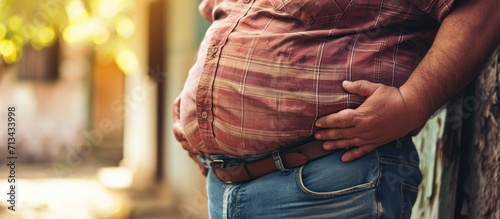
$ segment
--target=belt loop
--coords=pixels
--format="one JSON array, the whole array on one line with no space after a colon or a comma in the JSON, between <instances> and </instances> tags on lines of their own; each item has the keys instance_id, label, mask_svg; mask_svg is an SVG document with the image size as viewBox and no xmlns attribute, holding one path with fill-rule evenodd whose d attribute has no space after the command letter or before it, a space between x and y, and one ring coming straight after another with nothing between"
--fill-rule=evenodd
<instances>
[{"instance_id":1,"label":"belt loop","mask_svg":"<svg viewBox=\"0 0 500 219\"><path fill-rule=\"evenodd\" d=\"M407 138L411 138L411 136L409 135L407 135L403 137L397 140L396 139L396 143L395 148L402 148L403 144L409 139Z\"/></svg>"},{"instance_id":2,"label":"belt loop","mask_svg":"<svg viewBox=\"0 0 500 219\"><path fill-rule=\"evenodd\" d=\"M278 150L273 152L272 151L272 155L275 162L276 167L285 175L287 175L291 173L293 171L290 169L286 169L283 164L280 154L280 151Z\"/></svg>"},{"instance_id":3,"label":"belt loop","mask_svg":"<svg viewBox=\"0 0 500 219\"><path fill-rule=\"evenodd\" d=\"M207 158L207 155L206 155L202 153L199 154L197 154L196 157L198 159L199 163L203 165L205 169L206 168L207 169L211 167L212 161L210 161L215 159Z\"/></svg>"},{"instance_id":4,"label":"belt loop","mask_svg":"<svg viewBox=\"0 0 500 219\"><path fill-rule=\"evenodd\" d=\"M396 143L395 148L399 148L397 149L401 148L404 141L405 140L399 139L395 141L397 142Z\"/></svg>"}]
</instances>

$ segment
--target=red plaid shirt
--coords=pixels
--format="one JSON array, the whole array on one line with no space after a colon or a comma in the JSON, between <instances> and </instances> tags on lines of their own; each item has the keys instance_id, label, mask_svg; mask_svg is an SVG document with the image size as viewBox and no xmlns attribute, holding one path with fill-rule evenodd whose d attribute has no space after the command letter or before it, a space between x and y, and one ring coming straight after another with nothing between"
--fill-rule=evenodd
<instances>
[{"instance_id":1,"label":"red plaid shirt","mask_svg":"<svg viewBox=\"0 0 500 219\"><path fill-rule=\"evenodd\" d=\"M314 123L317 118L347 108L355 108L363 102L363 98L346 93L340 85L343 80L367 80L397 87L403 84L428 50L434 38L440 22L450 10L453 0L249 0L203 0L199 8L203 17L212 22L201 45L196 62L190 71L182 93L181 108L181 121L190 146L187 150L192 153L223 154L241 156L270 152L280 147L312 135L315 131Z\"/></svg>"}]
</instances>

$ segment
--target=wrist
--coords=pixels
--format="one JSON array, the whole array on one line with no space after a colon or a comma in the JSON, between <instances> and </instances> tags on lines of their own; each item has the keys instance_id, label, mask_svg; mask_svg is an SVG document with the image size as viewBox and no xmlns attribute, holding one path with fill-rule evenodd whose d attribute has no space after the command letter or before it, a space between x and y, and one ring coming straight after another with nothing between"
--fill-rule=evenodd
<instances>
[{"instance_id":1,"label":"wrist","mask_svg":"<svg viewBox=\"0 0 500 219\"><path fill-rule=\"evenodd\" d=\"M411 132L422 127L434 112L432 104L429 102L430 98L426 98L418 89L412 87L405 84L399 88L402 97L405 102L405 105L409 114L408 119L409 126L411 127Z\"/></svg>"}]
</instances>

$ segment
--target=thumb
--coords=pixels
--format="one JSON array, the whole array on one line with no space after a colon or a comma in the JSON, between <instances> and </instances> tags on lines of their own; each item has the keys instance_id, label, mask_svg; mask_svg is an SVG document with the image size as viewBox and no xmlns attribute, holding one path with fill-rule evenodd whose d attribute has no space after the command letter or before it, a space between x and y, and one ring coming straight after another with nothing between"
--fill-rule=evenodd
<instances>
[{"instance_id":1,"label":"thumb","mask_svg":"<svg viewBox=\"0 0 500 219\"><path fill-rule=\"evenodd\" d=\"M364 80L361 80L357 81L352 81L354 82L348 81L343 81L342 85L344 89L348 92L352 94L357 94L361 96L367 97L371 95L375 92L375 90L381 86L381 84L378 84L374 83Z\"/></svg>"}]
</instances>

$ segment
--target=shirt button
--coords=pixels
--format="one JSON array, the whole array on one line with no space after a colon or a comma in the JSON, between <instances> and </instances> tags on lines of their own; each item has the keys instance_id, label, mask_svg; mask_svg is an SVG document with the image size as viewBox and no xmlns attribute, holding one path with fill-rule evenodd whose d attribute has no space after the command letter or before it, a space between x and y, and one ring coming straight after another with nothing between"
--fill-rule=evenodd
<instances>
[{"instance_id":1,"label":"shirt button","mask_svg":"<svg viewBox=\"0 0 500 219\"><path fill-rule=\"evenodd\" d=\"M206 119L208 117L208 113L205 111L203 111L201 115L202 117L202 118Z\"/></svg>"},{"instance_id":2,"label":"shirt button","mask_svg":"<svg viewBox=\"0 0 500 219\"><path fill-rule=\"evenodd\" d=\"M219 47L216 46L212 47L212 51L213 53L217 53L218 49L218 48Z\"/></svg>"},{"instance_id":3,"label":"shirt button","mask_svg":"<svg viewBox=\"0 0 500 219\"><path fill-rule=\"evenodd\" d=\"M250 0L243 0L244 3L248 3L252 1Z\"/></svg>"}]
</instances>

